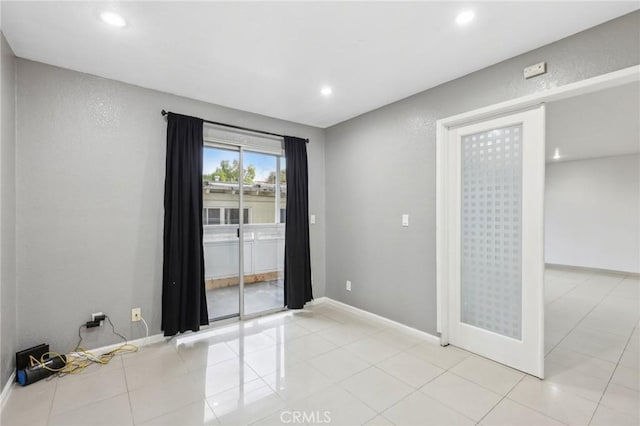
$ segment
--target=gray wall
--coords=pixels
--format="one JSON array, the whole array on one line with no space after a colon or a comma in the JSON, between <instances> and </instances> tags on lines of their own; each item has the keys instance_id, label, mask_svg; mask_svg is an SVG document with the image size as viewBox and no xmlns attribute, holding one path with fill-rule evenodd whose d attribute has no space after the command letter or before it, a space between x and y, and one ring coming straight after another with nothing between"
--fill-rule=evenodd
<instances>
[{"instance_id":1,"label":"gray wall","mask_svg":"<svg viewBox=\"0 0 640 426\"><path fill-rule=\"evenodd\" d=\"M0 388L6 383L14 367L13 362L16 349L16 212L15 123L15 57L4 36L0 33L1 114L0 157L0 306Z\"/></svg>"},{"instance_id":2,"label":"gray wall","mask_svg":"<svg viewBox=\"0 0 640 426\"><path fill-rule=\"evenodd\" d=\"M640 154L628 155L572 161L547 163L545 183L545 262L552 264L595 268L626 272L640 273Z\"/></svg>"},{"instance_id":3,"label":"gray wall","mask_svg":"<svg viewBox=\"0 0 640 426\"><path fill-rule=\"evenodd\" d=\"M310 211L317 215L317 224L311 227L311 249L315 296L324 296L325 268L324 241L325 228L324 167L324 130L213 105L22 59L17 60L18 95L17 204L18 278L18 344L23 347L46 341L54 351L70 350L77 341L77 327L89 319L91 312L104 311L112 317L117 328L130 338L144 337L143 324L130 322L131 307L141 307L143 316L149 322L150 334L160 333L164 171L165 163L166 122L159 112L163 109L275 132L309 138ZM93 347L116 342L107 327L87 332L86 346Z\"/></svg>"},{"instance_id":4,"label":"gray wall","mask_svg":"<svg viewBox=\"0 0 640 426\"><path fill-rule=\"evenodd\" d=\"M430 333L436 334L435 143L436 138L435 121L444 117L624 68L640 63L640 12L628 15L426 91L329 128L326 137L327 247L327 296L392 319ZM526 81L522 76L523 67L545 60L548 65L548 74ZM401 213L410 213L410 228L401 227ZM352 292L345 291L345 280L352 280Z\"/></svg>"}]
</instances>

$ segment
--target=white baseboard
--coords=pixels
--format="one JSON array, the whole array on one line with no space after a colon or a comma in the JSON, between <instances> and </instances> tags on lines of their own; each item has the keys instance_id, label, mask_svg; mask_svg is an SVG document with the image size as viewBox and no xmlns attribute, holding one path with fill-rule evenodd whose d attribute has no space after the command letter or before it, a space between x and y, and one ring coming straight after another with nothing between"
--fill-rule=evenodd
<instances>
[{"instance_id":1,"label":"white baseboard","mask_svg":"<svg viewBox=\"0 0 640 426\"><path fill-rule=\"evenodd\" d=\"M312 300L306 303L306 305L310 305L312 306L321 304L331 299L327 298L329 297L323 296L321 297L315 298Z\"/></svg>"},{"instance_id":2,"label":"white baseboard","mask_svg":"<svg viewBox=\"0 0 640 426\"><path fill-rule=\"evenodd\" d=\"M0 411L3 408L5 403L8 399L13 388L15 380L15 370L14 370L9 377L2 389L2 391L0 394Z\"/></svg>"},{"instance_id":3,"label":"white baseboard","mask_svg":"<svg viewBox=\"0 0 640 426\"><path fill-rule=\"evenodd\" d=\"M129 344L134 345L138 347L142 347L156 343L164 341L169 339L169 337L166 337L162 334L157 334L151 336L137 339L126 342ZM118 343L91 349L88 351L96 355L101 355L122 346L123 343ZM68 355L76 355L73 352Z\"/></svg>"},{"instance_id":4,"label":"white baseboard","mask_svg":"<svg viewBox=\"0 0 640 426\"><path fill-rule=\"evenodd\" d=\"M607 269L591 267L567 265L561 264L545 263L545 267L549 269L583 272L604 273L617 275L621 275L635 277L640 277L640 272L624 271Z\"/></svg>"},{"instance_id":5,"label":"white baseboard","mask_svg":"<svg viewBox=\"0 0 640 426\"><path fill-rule=\"evenodd\" d=\"M414 328L390 319L353 306L347 304L327 297L322 297L315 300L316 304L326 303L334 305L362 316L368 317L374 320L385 324L405 333L414 335L429 342L440 345L440 337L431 334Z\"/></svg>"}]
</instances>

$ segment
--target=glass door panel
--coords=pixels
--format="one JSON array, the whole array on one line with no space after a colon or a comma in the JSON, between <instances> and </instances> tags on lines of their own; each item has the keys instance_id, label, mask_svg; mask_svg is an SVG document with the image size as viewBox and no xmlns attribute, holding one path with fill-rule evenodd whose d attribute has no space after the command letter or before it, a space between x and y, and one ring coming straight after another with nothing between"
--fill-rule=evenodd
<instances>
[{"instance_id":1,"label":"glass door panel","mask_svg":"<svg viewBox=\"0 0 640 426\"><path fill-rule=\"evenodd\" d=\"M544 105L533 109L493 118L452 129L449 133L447 173L447 188L446 201L452 220L446 228L449 253L444 261L449 278L449 343L541 378L544 374L543 246L544 142Z\"/></svg>"},{"instance_id":2,"label":"glass door panel","mask_svg":"<svg viewBox=\"0 0 640 426\"><path fill-rule=\"evenodd\" d=\"M462 198L461 221L462 228L461 283L461 322L516 339L521 339L522 329L522 272L521 241L522 171L521 139L523 124L515 125L462 136Z\"/></svg>"},{"instance_id":3,"label":"glass door panel","mask_svg":"<svg viewBox=\"0 0 640 426\"><path fill-rule=\"evenodd\" d=\"M205 266L205 278L208 312L211 320L218 320L239 315L240 286L239 243L240 204L239 166L240 154L239 150L223 149L205 146L203 158L203 242Z\"/></svg>"},{"instance_id":4,"label":"glass door panel","mask_svg":"<svg viewBox=\"0 0 640 426\"><path fill-rule=\"evenodd\" d=\"M284 307L283 275L284 271L284 224L280 223L282 214L281 189L283 185L279 168L280 157L271 154L243 151L243 162L245 171L243 201L245 219L244 232L245 251L244 288L244 316Z\"/></svg>"}]
</instances>

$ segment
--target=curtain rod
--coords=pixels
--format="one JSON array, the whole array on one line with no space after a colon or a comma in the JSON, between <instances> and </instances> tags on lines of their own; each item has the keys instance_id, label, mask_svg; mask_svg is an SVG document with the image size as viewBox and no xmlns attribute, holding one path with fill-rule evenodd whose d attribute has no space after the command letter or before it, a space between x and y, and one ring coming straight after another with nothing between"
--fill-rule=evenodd
<instances>
[{"instance_id":1,"label":"curtain rod","mask_svg":"<svg viewBox=\"0 0 640 426\"><path fill-rule=\"evenodd\" d=\"M260 130L253 129L245 127L239 126L218 122L203 119L203 123L204 122L214 125L227 127L235 129L247 131L255 133L263 134L278 137L284 138L285 135L278 134ZM169 112L163 109L161 112L162 116L166 116ZM309 141L309 139L303 138L298 138L304 140L307 144Z\"/></svg>"}]
</instances>

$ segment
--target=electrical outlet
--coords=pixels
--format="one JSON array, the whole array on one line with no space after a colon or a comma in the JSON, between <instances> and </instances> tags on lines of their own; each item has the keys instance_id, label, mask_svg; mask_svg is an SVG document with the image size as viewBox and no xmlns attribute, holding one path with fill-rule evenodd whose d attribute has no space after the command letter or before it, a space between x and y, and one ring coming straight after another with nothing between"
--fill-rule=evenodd
<instances>
[{"instance_id":1,"label":"electrical outlet","mask_svg":"<svg viewBox=\"0 0 640 426\"><path fill-rule=\"evenodd\" d=\"M346 289L347 291L351 291L351 281L347 280L346 283Z\"/></svg>"},{"instance_id":2,"label":"electrical outlet","mask_svg":"<svg viewBox=\"0 0 640 426\"><path fill-rule=\"evenodd\" d=\"M101 312L96 312L98 313L92 313L91 317L93 322L94 321L95 321L97 317L105 315ZM103 319L102 321L101 319L99 327L100 325L101 327L104 323Z\"/></svg>"},{"instance_id":3,"label":"electrical outlet","mask_svg":"<svg viewBox=\"0 0 640 426\"><path fill-rule=\"evenodd\" d=\"M136 322L141 320L141 308L132 308L131 315L131 320L132 322Z\"/></svg>"}]
</instances>

